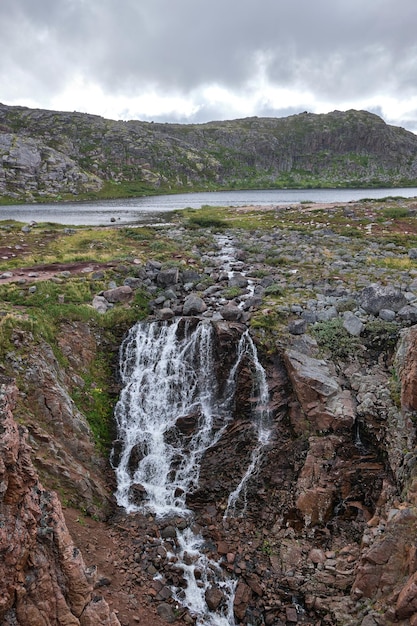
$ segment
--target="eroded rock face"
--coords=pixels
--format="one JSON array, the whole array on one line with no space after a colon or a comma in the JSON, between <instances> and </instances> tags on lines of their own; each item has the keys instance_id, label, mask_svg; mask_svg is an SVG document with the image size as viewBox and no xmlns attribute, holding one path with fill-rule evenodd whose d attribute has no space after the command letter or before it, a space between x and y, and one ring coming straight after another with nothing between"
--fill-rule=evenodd
<instances>
[{"instance_id":1,"label":"eroded rock face","mask_svg":"<svg viewBox=\"0 0 417 626\"><path fill-rule=\"evenodd\" d=\"M57 495L44 489L31 462L26 429L17 425L12 414L18 389L11 380L1 379L0 385L0 514L2 521L0 528L0 621L4 626L21 625L41 626L66 624L70 626L86 626L93 623L98 625L117 626L119 622L106 603L93 595L94 583L94 571L86 568L81 554L74 544L68 532Z\"/></svg>"}]
</instances>

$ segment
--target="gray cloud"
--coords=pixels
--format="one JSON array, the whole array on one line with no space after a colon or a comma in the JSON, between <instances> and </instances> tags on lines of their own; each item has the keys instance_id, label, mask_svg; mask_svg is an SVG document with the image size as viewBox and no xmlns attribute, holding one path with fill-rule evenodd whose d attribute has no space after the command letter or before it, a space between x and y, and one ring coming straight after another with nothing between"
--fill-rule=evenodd
<instances>
[{"instance_id":1,"label":"gray cloud","mask_svg":"<svg viewBox=\"0 0 417 626\"><path fill-rule=\"evenodd\" d=\"M414 31L417 20L417 3L413 0L374 0L368 3L358 0L226 0L52 0L2 0L0 7L0 76L4 100L32 99L45 106L77 75L83 76L86 82L97 83L109 95L138 96L152 88L163 94L197 95L204 85L216 84L244 93L261 72L273 86L311 92L317 99L329 102L332 108L340 108L339 102L386 97L409 99L417 96L417 48ZM201 101L196 117L200 120L227 116L227 109ZM257 115L292 109L278 104L276 109L260 100ZM308 107L308 103L300 101L299 111ZM182 115L180 111L171 115L180 119ZM409 108L414 116L415 103Z\"/></svg>"}]
</instances>

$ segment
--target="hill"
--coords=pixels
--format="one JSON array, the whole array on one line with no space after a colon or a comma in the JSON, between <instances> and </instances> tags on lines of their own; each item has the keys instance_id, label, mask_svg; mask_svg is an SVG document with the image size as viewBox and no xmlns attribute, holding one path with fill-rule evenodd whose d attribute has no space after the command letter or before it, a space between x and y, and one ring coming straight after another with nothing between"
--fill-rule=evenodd
<instances>
[{"instance_id":1,"label":"hill","mask_svg":"<svg viewBox=\"0 0 417 626\"><path fill-rule=\"evenodd\" d=\"M112 121L94 115L12 107L0 104L0 194L4 201L19 200L65 199L131 196L159 192L230 188L274 188L412 186L417 185L417 136L405 129L388 125L380 117L365 111L336 111L326 114L303 113L283 118L253 118L188 125L151 123L138 121Z\"/></svg>"}]
</instances>

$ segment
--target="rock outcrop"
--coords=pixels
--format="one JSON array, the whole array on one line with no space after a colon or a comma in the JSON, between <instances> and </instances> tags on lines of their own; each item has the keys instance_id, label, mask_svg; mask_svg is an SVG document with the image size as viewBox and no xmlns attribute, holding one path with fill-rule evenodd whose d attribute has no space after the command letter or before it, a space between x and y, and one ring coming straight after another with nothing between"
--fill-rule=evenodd
<instances>
[{"instance_id":1,"label":"rock outcrop","mask_svg":"<svg viewBox=\"0 0 417 626\"><path fill-rule=\"evenodd\" d=\"M153 124L137 121L111 121L92 115L41 110L0 105L0 194L15 198L31 199L60 194L74 195L98 192L107 180L117 184L132 180L131 192L139 194L145 190L202 187L237 185L241 187L256 186L299 187L317 184L360 186L388 183L392 186L415 183L417 179L417 137L410 132L387 125L376 115L362 111L334 112L324 115L304 113L284 118L254 118L197 125ZM162 169L160 155L165 155Z\"/></svg>"},{"instance_id":2,"label":"rock outcrop","mask_svg":"<svg viewBox=\"0 0 417 626\"><path fill-rule=\"evenodd\" d=\"M0 382L0 541L0 621L5 626L40 626L49 625L88 626L92 625L119 626L118 619L101 597L94 592L95 576L94 568L86 568L81 554L75 545L66 527L60 503L56 493L44 489L31 462L27 431L13 420L13 411L17 393L17 389L13 382L3 378Z\"/></svg>"}]
</instances>

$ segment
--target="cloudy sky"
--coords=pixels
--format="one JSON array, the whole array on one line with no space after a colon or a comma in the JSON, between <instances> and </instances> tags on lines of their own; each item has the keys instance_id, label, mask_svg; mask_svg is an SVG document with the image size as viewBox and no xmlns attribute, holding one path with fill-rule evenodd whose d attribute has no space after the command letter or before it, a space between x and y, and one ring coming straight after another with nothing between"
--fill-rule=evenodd
<instances>
[{"instance_id":1,"label":"cloudy sky","mask_svg":"<svg viewBox=\"0 0 417 626\"><path fill-rule=\"evenodd\" d=\"M354 108L370 110L382 116L389 123L402 126L417 133L417 0L0 0L0 101L6 104L91 113L114 119L137 119L186 123L245 117L254 115L280 117L307 110L316 113Z\"/></svg>"}]
</instances>

